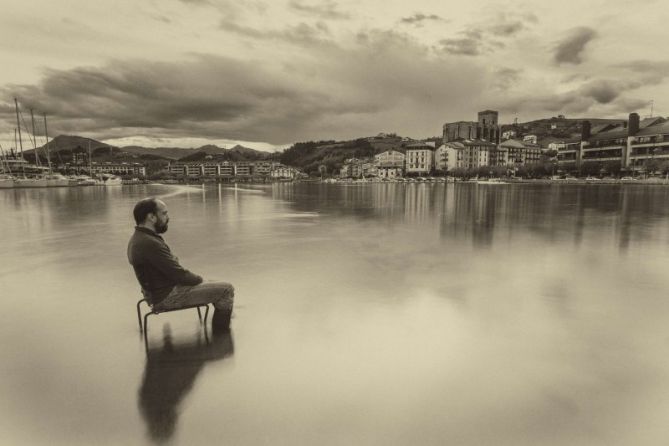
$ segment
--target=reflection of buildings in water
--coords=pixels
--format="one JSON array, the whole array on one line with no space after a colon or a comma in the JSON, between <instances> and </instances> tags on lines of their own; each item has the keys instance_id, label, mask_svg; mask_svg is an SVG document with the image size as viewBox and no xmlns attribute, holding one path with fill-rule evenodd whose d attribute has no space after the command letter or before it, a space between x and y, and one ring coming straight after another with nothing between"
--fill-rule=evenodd
<instances>
[{"instance_id":1,"label":"reflection of buildings in water","mask_svg":"<svg viewBox=\"0 0 669 446\"><path fill-rule=\"evenodd\" d=\"M271 192L272 190L272 198L276 200L280 200L289 202L294 201L295 197L295 185L292 183L276 182L272 184Z\"/></svg>"},{"instance_id":2,"label":"reflection of buildings in water","mask_svg":"<svg viewBox=\"0 0 669 446\"><path fill-rule=\"evenodd\" d=\"M56 231L70 228L73 222L82 223L94 222L98 223L110 220L110 208L112 199L118 195L121 188L91 187L63 187L32 189L18 189L8 190L3 193L3 209L13 208L14 211L11 216L14 221L12 225L1 225L7 230L12 227L19 229L21 237L28 238L34 233L42 234L46 231Z\"/></svg>"},{"instance_id":3,"label":"reflection of buildings in water","mask_svg":"<svg viewBox=\"0 0 669 446\"><path fill-rule=\"evenodd\" d=\"M374 185L373 191L373 206L376 210L378 214L387 217L391 217L402 215L405 209L405 195L399 189L400 185L390 183Z\"/></svg>"},{"instance_id":4,"label":"reflection of buildings in water","mask_svg":"<svg viewBox=\"0 0 669 446\"><path fill-rule=\"evenodd\" d=\"M431 190L426 184L410 184L406 186L404 197L405 195L405 217L407 222L412 223L420 223L425 221L429 214L430 210L430 198Z\"/></svg>"},{"instance_id":5,"label":"reflection of buildings in water","mask_svg":"<svg viewBox=\"0 0 669 446\"><path fill-rule=\"evenodd\" d=\"M478 187L476 193L476 211L472 222L473 226L472 237L474 247L491 247L493 240L493 235L495 228L495 220L498 210L496 204L500 189L496 188L484 188Z\"/></svg>"},{"instance_id":6,"label":"reflection of buildings in water","mask_svg":"<svg viewBox=\"0 0 669 446\"><path fill-rule=\"evenodd\" d=\"M174 345L171 336L168 331L164 336L163 344L159 347L148 347L147 352L147 357L143 379L138 394L140 411L147 425L148 435L153 441L160 442L166 441L174 434L179 414L179 406L191 389L198 375L204 367L206 363L224 359L234 353L233 341L231 333L213 335L213 339L209 340L199 338L195 342L185 345Z\"/></svg>"},{"instance_id":7,"label":"reflection of buildings in water","mask_svg":"<svg viewBox=\"0 0 669 446\"><path fill-rule=\"evenodd\" d=\"M474 246L485 247L492 245L493 236L498 209L498 198L500 194L500 189L474 185L456 185L453 190L453 197L445 197L440 224L440 232L442 237L471 238Z\"/></svg>"},{"instance_id":8,"label":"reflection of buildings in water","mask_svg":"<svg viewBox=\"0 0 669 446\"><path fill-rule=\"evenodd\" d=\"M669 188L660 187L552 184L527 184L492 186L469 184L390 184L319 185L318 193L314 193L316 185L278 184L273 186L273 197L289 201L291 206L303 211L322 211L359 217L392 218L403 215L407 223L425 225L437 220L441 236L470 240L479 247L492 244L494 235L505 237L511 243L513 238L534 235L553 243L572 241L578 246L591 234L596 237L616 237L623 248L636 240L645 240L658 237L659 223L652 233L648 226L668 218L669 211L665 205L669 196Z\"/></svg>"},{"instance_id":9,"label":"reflection of buildings in water","mask_svg":"<svg viewBox=\"0 0 669 446\"><path fill-rule=\"evenodd\" d=\"M619 249L622 251L626 251L629 246L630 238L630 234L632 226L631 222L630 205L630 198L627 187L625 188L620 195L620 219L618 229Z\"/></svg>"}]
</instances>

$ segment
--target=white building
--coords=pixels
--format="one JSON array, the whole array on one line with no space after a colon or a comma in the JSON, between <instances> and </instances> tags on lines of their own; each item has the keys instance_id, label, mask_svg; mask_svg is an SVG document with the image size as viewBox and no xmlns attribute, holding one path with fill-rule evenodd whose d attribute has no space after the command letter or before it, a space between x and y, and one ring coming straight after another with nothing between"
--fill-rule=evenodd
<instances>
[{"instance_id":1,"label":"white building","mask_svg":"<svg viewBox=\"0 0 669 446\"><path fill-rule=\"evenodd\" d=\"M517 134L515 130L507 130L502 133L502 139L507 139L514 138Z\"/></svg>"},{"instance_id":2,"label":"white building","mask_svg":"<svg viewBox=\"0 0 669 446\"><path fill-rule=\"evenodd\" d=\"M119 175L127 175L146 176L146 168L144 165L137 163L114 163L107 162L103 163L91 163L91 174L98 174L107 173Z\"/></svg>"},{"instance_id":3,"label":"white building","mask_svg":"<svg viewBox=\"0 0 669 446\"><path fill-rule=\"evenodd\" d=\"M389 150L374 156L374 161L377 166L396 166L403 167L405 160L405 155L398 151L394 150Z\"/></svg>"},{"instance_id":4,"label":"white building","mask_svg":"<svg viewBox=\"0 0 669 446\"><path fill-rule=\"evenodd\" d=\"M452 170L456 168L463 167L463 160L466 147L462 142L454 141L456 142L447 142L435 150L435 169L442 172Z\"/></svg>"},{"instance_id":5,"label":"white building","mask_svg":"<svg viewBox=\"0 0 669 446\"><path fill-rule=\"evenodd\" d=\"M379 178L398 178L403 176L403 167L385 166L379 166L377 169L377 174Z\"/></svg>"},{"instance_id":6,"label":"white building","mask_svg":"<svg viewBox=\"0 0 669 446\"><path fill-rule=\"evenodd\" d=\"M434 169L434 147L425 143L417 143L406 146L405 167L406 174L428 175Z\"/></svg>"},{"instance_id":7,"label":"white building","mask_svg":"<svg viewBox=\"0 0 669 446\"><path fill-rule=\"evenodd\" d=\"M299 172L297 169L279 164L275 164L272 169L271 174L270 172L270 177L274 179L294 179L299 176Z\"/></svg>"},{"instance_id":8,"label":"white building","mask_svg":"<svg viewBox=\"0 0 669 446\"><path fill-rule=\"evenodd\" d=\"M501 143L498 147L496 153L496 159L493 165L520 165L537 163L541 160L542 150L538 145L516 140L509 140Z\"/></svg>"},{"instance_id":9,"label":"white building","mask_svg":"<svg viewBox=\"0 0 669 446\"><path fill-rule=\"evenodd\" d=\"M523 142L533 144L537 144L537 136L532 134L528 134L528 135L523 136Z\"/></svg>"}]
</instances>

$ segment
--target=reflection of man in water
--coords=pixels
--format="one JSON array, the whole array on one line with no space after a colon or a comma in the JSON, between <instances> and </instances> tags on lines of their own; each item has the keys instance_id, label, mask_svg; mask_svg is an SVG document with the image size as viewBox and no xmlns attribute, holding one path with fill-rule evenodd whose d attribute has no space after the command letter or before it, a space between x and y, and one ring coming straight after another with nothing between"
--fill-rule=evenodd
<instances>
[{"instance_id":1,"label":"reflection of man in water","mask_svg":"<svg viewBox=\"0 0 669 446\"><path fill-rule=\"evenodd\" d=\"M147 350L147 360L142 384L139 390L139 407L147 426L150 438L157 442L167 441L174 433L179 414L178 406L192 388L197 376L203 368L205 363L222 359L232 355L234 351L232 338L230 332L216 335L210 343L199 341L189 345L174 346L169 331L164 336L164 341L162 347Z\"/></svg>"},{"instance_id":2,"label":"reflection of man in water","mask_svg":"<svg viewBox=\"0 0 669 446\"><path fill-rule=\"evenodd\" d=\"M204 282L201 277L183 268L160 235L167 231L169 220L167 207L164 202L155 198L147 198L138 202L134 207L133 214L137 225L128 245L127 253L129 261L132 265L145 297L156 311L173 309L191 305L213 303L216 309L212 319L212 329L224 331L228 329L233 305L234 289L231 284L224 282Z\"/></svg>"}]
</instances>

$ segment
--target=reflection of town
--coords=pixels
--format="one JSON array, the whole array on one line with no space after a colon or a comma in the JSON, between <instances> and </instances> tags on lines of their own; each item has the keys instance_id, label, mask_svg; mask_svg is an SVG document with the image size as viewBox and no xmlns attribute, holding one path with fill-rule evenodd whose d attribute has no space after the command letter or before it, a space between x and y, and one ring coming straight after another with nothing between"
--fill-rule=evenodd
<instances>
[{"instance_id":1,"label":"reflection of town","mask_svg":"<svg viewBox=\"0 0 669 446\"><path fill-rule=\"evenodd\" d=\"M299 212L320 212L327 215L345 215L365 219L379 219L399 224L409 224L434 233L442 238L468 240L476 247L489 247L496 237L512 238L522 234L541 237L557 243L571 240L579 246L587 233L589 239L598 239L607 235L615 237L621 249L625 249L632 241L650 240L652 231L648 226L669 217L665 206L669 191L651 186L625 187L590 187L545 185L489 187L468 183L445 184L408 184L380 183L376 184L327 185L323 184L275 185L272 189L272 198L286 201Z\"/></svg>"}]
</instances>

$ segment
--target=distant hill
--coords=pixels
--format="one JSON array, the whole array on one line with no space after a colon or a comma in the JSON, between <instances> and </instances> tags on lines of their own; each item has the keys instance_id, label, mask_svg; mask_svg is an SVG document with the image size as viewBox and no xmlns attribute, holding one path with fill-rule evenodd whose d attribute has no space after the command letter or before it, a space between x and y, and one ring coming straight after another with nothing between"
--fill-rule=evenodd
<instances>
[{"instance_id":1,"label":"distant hill","mask_svg":"<svg viewBox=\"0 0 669 446\"><path fill-rule=\"evenodd\" d=\"M78 148L84 149L87 151L90 143L91 152L101 147L108 147L110 146L94 139L71 135L60 135L49 141L49 148L52 153L63 151L72 150ZM43 145L40 149L44 148Z\"/></svg>"},{"instance_id":2,"label":"distant hill","mask_svg":"<svg viewBox=\"0 0 669 446\"><path fill-rule=\"evenodd\" d=\"M623 119L576 118L567 119L569 118L551 117L553 118L542 119L516 124L505 124L501 125L502 132L509 130L516 130L518 138L527 135L537 135L540 146L546 146L551 142L555 141L580 137L581 131L581 123L588 120L593 128L603 124L621 125L627 121Z\"/></svg>"},{"instance_id":3,"label":"distant hill","mask_svg":"<svg viewBox=\"0 0 669 446\"><path fill-rule=\"evenodd\" d=\"M207 145L197 148L187 148L165 147L152 148L137 146L115 147L93 139L72 135L59 135L49 142L50 153L63 156L69 155L73 152L88 152L89 146L94 159L103 156L118 158L131 158L177 160L200 152L204 152L209 155L232 160L259 160L271 158L274 154L237 145L229 149L219 147L215 145ZM42 157L44 155L45 145L39 148ZM33 149L23 151L27 154L31 154Z\"/></svg>"},{"instance_id":4,"label":"distant hill","mask_svg":"<svg viewBox=\"0 0 669 446\"><path fill-rule=\"evenodd\" d=\"M337 172L347 158L367 158L388 150L396 150L404 153L406 145L414 141L409 138L403 138L394 134L390 134L345 141L313 141L296 143L280 154L279 159L283 164L300 168L307 173L317 173L320 165L325 165L328 173Z\"/></svg>"}]
</instances>

